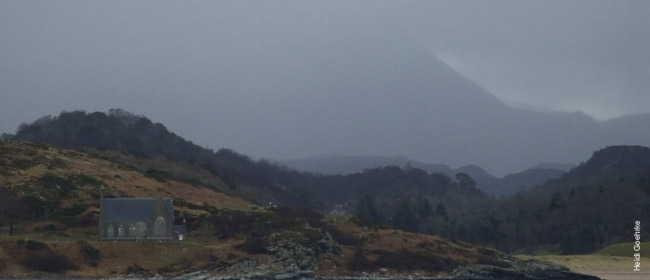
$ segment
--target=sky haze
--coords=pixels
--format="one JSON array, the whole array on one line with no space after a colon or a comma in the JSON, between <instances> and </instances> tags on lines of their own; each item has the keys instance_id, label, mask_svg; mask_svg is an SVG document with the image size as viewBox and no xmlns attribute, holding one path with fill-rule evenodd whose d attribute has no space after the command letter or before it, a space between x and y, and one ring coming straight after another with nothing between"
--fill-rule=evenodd
<instances>
[{"instance_id":1,"label":"sky haze","mask_svg":"<svg viewBox=\"0 0 650 280\"><path fill-rule=\"evenodd\" d=\"M507 117L500 111L572 112L577 123L611 119L627 115L649 113L650 97L650 1L233 1L118 1L100 2L78 1L1 1L0 6L0 132L13 133L20 123L69 110L104 111L115 107L146 116L193 142L215 149L228 147L255 157L291 158L323 153L405 155L425 162L458 165L472 163L496 165L490 171L503 174L518 168L498 166L509 159L495 158L506 144L476 145L464 138L496 132L492 125ZM533 153L515 161L520 170L535 162ZM481 149L495 149L494 154L474 157ZM462 124L468 131L445 138ZM489 125L476 121L486 116L495 117ZM417 132L420 128L430 130L420 139ZM614 138L593 144L614 144ZM444 149L453 143L466 147ZM589 152L579 150L572 159ZM506 141L498 137L487 141ZM537 158L538 162L555 158Z\"/></svg>"}]
</instances>

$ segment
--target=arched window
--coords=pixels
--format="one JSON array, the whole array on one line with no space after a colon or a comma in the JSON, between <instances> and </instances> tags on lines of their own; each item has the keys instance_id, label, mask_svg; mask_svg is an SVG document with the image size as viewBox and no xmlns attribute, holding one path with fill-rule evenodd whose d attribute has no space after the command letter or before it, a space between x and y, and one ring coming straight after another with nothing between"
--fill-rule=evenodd
<instances>
[{"instance_id":1,"label":"arched window","mask_svg":"<svg viewBox=\"0 0 650 280\"><path fill-rule=\"evenodd\" d=\"M156 218L154 226L154 235L157 237L163 237L167 235L166 224L166 222L164 218L163 217L159 217L157 218Z\"/></svg>"},{"instance_id":2,"label":"arched window","mask_svg":"<svg viewBox=\"0 0 650 280\"><path fill-rule=\"evenodd\" d=\"M129 228L129 232L128 236L133 237L137 236L136 229L135 225L131 224Z\"/></svg>"},{"instance_id":3,"label":"arched window","mask_svg":"<svg viewBox=\"0 0 650 280\"><path fill-rule=\"evenodd\" d=\"M140 223L136 223L136 236L139 237L145 237L147 233L147 231L146 224L142 222L138 222Z\"/></svg>"},{"instance_id":4,"label":"arched window","mask_svg":"<svg viewBox=\"0 0 650 280\"><path fill-rule=\"evenodd\" d=\"M119 225L118 230L118 237L124 237L125 235L125 229L123 225Z\"/></svg>"},{"instance_id":5,"label":"arched window","mask_svg":"<svg viewBox=\"0 0 650 280\"><path fill-rule=\"evenodd\" d=\"M110 238L114 237L114 227L111 225L110 224L107 228L107 232L106 233L107 237L112 237Z\"/></svg>"}]
</instances>

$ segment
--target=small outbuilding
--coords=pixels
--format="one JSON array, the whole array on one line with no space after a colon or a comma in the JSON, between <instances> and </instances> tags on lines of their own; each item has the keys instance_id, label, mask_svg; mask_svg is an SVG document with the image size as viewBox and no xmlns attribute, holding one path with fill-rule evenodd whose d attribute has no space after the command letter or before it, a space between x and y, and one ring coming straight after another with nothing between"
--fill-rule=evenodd
<instances>
[{"instance_id":1,"label":"small outbuilding","mask_svg":"<svg viewBox=\"0 0 650 280\"><path fill-rule=\"evenodd\" d=\"M180 241L184 240L187 233L186 226L184 225L174 225L173 228L175 238Z\"/></svg>"}]
</instances>

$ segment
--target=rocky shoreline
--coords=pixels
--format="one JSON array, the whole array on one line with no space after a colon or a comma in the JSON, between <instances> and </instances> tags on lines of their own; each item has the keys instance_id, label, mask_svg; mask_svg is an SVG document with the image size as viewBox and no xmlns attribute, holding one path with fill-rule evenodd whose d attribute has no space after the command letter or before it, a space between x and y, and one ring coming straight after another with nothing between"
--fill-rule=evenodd
<instances>
[{"instance_id":1,"label":"rocky shoreline","mask_svg":"<svg viewBox=\"0 0 650 280\"><path fill-rule=\"evenodd\" d=\"M315 247L305 246L298 242L284 241L271 245L266 248L269 253L267 261L257 261L250 259L241 260L234 263L219 263L174 277L151 274L146 270L122 276L112 276L99 279L114 280L216 280L384 280L465 280L473 279L496 280L538 280L545 279L600 280L597 276L586 275L573 272L564 266L548 262L532 260L522 260L498 251L489 251L490 262L480 264L471 264L460 266L444 275L437 277L417 274L413 271L394 274L390 274L386 268L371 272L363 272L353 275L318 275L319 263L319 256L331 257L340 254L340 246L334 242L328 233ZM0 279L96 279L98 278L68 277L61 275L52 274L26 277L0 276Z\"/></svg>"},{"instance_id":2,"label":"rocky shoreline","mask_svg":"<svg viewBox=\"0 0 650 280\"><path fill-rule=\"evenodd\" d=\"M401 274L386 276L375 273L365 273L355 276L316 276L313 270L303 270L287 271L280 273L274 273L267 267L262 267L246 272L232 273L216 277L212 271L200 271L188 273L177 277L166 277L158 275L149 276L135 275L128 275L116 277L99 278L105 280L471 280L475 279L490 280L540 280L544 279L601 280L598 277L576 273L563 266L545 262L516 260L512 268L505 268L487 265L472 265L461 267L453 271L448 277L430 277L407 274ZM51 275L50 277L20 278L0 278L5 279L62 279ZM73 278L68 279L86 280L91 278Z\"/></svg>"},{"instance_id":3,"label":"rocky shoreline","mask_svg":"<svg viewBox=\"0 0 650 280\"><path fill-rule=\"evenodd\" d=\"M269 247L267 251L272 252L267 263L261 263L251 260L244 260L228 266L212 267L174 277L130 275L124 277L104 278L108 280L141 279L161 280L165 279L176 280L336 280L466 280L474 279L495 280L539 280L544 279L601 280L595 276L581 274L570 271L567 267L549 262L530 260L521 260L510 255L494 251L495 265L481 264L472 264L458 267L447 275L440 277L424 276L413 273L407 273L384 275L378 272L363 272L358 275L332 275L325 276L317 275L318 265L318 254L339 254L339 248L328 233L325 238L319 242L321 249L314 249L291 242L282 242Z\"/></svg>"},{"instance_id":4,"label":"rocky shoreline","mask_svg":"<svg viewBox=\"0 0 650 280\"><path fill-rule=\"evenodd\" d=\"M276 280L406 280L468 280L473 279L496 280L530 280L553 279L590 280L599 280L599 277L576 273L561 265L546 262L522 260L512 258L508 260L512 266L508 268L488 265L470 265L457 268L449 276L441 277L431 277L409 274L399 274L387 276L376 273L364 273L354 276L317 276L313 270L287 270L276 274L268 267L262 266L246 271L238 271L220 276L215 276L209 271L199 271L171 278L156 276L149 278L140 278L146 279L197 280L265 280L271 279ZM129 277L122 278L109 278L112 279L134 279ZM240 266L250 268L250 264Z\"/></svg>"}]
</instances>

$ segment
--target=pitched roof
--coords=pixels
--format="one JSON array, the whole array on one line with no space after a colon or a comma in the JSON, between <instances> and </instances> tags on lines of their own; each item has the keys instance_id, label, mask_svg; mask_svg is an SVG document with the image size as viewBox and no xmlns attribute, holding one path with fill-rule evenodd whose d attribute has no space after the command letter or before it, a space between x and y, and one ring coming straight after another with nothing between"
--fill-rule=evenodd
<instances>
[{"instance_id":1,"label":"pitched roof","mask_svg":"<svg viewBox=\"0 0 650 280\"><path fill-rule=\"evenodd\" d=\"M187 234L186 226L184 225L174 225L173 228L174 233L177 234Z\"/></svg>"},{"instance_id":2,"label":"pitched roof","mask_svg":"<svg viewBox=\"0 0 650 280\"><path fill-rule=\"evenodd\" d=\"M104 198L102 202L102 212L106 222L143 222L151 218L158 205L159 199L165 209L163 210L168 213L172 218L173 216L172 200L169 198L160 198L162 199L152 198Z\"/></svg>"}]
</instances>

